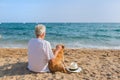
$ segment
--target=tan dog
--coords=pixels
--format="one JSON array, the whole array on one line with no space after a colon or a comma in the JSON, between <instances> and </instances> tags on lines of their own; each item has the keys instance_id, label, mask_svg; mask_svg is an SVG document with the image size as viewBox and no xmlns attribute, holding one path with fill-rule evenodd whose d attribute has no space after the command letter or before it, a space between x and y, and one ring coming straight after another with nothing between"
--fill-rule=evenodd
<instances>
[{"instance_id":1,"label":"tan dog","mask_svg":"<svg viewBox=\"0 0 120 80\"><path fill-rule=\"evenodd\" d=\"M50 60L48 64L49 69L52 73L57 72L57 71L66 73L67 72L65 68L64 61L64 45L59 44L59 45L56 46L56 50L58 47L61 47L61 51L59 52L54 60Z\"/></svg>"}]
</instances>

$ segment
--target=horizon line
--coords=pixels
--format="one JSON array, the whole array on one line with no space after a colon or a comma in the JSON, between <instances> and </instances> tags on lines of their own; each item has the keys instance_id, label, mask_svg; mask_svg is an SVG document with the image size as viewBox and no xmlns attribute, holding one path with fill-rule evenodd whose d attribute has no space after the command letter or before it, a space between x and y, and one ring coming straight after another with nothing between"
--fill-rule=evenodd
<instances>
[{"instance_id":1,"label":"horizon line","mask_svg":"<svg viewBox=\"0 0 120 80\"><path fill-rule=\"evenodd\" d=\"M120 23L120 22L86 22L88 21L84 22L76 22L78 21L74 22L39 22L35 21L37 22L0 22L0 24L3 23Z\"/></svg>"}]
</instances>

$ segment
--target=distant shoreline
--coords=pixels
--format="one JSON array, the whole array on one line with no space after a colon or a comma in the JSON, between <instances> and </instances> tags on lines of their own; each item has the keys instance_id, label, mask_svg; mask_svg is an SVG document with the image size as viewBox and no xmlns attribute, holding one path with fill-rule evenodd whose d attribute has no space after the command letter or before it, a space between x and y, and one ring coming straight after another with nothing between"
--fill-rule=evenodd
<instances>
[{"instance_id":1,"label":"distant shoreline","mask_svg":"<svg viewBox=\"0 0 120 80\"><path fill-rule=\"evenodd\" d=\"M83 50L81 49L86 50L120 50L120 49L108 49L96 48L64 48L67 50ZM11 50L18 49L26 49L27 50L29 48L21 48L17 47L13 48L8 47L4 48L5 47L0 47L0 49L13 49ZM54 49L56 48L51 48Z\"/></svg>"}]
</instances>

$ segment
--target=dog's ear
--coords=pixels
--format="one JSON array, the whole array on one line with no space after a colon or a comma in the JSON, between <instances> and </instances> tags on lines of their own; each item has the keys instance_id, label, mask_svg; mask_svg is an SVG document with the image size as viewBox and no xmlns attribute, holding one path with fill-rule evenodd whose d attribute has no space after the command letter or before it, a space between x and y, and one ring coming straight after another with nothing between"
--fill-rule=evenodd
<instances>
[{"instance_id":1,"label":"dog's ear","mask_svg":"<svg viewBox=\"0 0 120 80\"><path fill-rule=\"evenodd\" d=\"M59 46L61 46L63 50L64 48L65 50L65 46L63 44L60 44L56 45L56 47Z\"/></svg>"},{"instance_id":2,"label":"dog's ear","mask_svg":"<svg viewBox=\"0 0 120 80\"><path fill-rule=\"evenodd\" d=\"M63 44L62 46L63 50L65 47Z\"/></svg>"}]
</instances>

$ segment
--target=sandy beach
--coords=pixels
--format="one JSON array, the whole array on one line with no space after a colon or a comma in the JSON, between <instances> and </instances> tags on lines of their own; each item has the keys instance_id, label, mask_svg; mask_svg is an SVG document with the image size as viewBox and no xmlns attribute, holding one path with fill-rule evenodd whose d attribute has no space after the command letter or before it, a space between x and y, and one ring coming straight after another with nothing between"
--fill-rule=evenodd
<instances>
[{"instance_id":1,"label":"sandy beach","mask_svg":"<svg viewBox=\"0 0 120 80\"><path fill-rule=\"evenodd\" d=\"M67 66L72 62L74 61L78 63L78 66L82 68L82 71L79 73L73 73L65 74L67 73L56 72L55 74L49 73L35 73L31 72L26 69L27 65L27 49L23 49L5 48L0 48L0 80L120 80L120 50L112 50L104 49L106 50L98 49L66 49L65 52L65 62Z\"/></svg>"}]
</instances>

